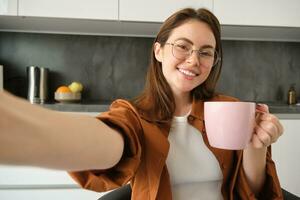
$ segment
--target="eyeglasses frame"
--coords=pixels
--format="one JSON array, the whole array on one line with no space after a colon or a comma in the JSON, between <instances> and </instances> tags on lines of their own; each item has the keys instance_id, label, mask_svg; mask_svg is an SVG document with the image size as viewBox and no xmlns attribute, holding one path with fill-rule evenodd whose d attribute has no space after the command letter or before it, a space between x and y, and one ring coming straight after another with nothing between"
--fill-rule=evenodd
<instances>
[{"instance_id":1,"label":"eyeglasses frame","mask_svg":"<svg viewBox=\"0 0 300 200\"><path fill-rule=\"evenodd\" d=\"M216 59L215 63L210 67L212 68L218 64L221 60L221 58L218 54L218 53L214 48L215 53L217 54L215 59ZM172 54L176 59L180 59L178 58L174 55L174 46L176 45L175 42L171 43L172 42L166 42L165 45L171 45L172 47ZM197 52L201 52L201 49L191 49L189 53L189 57L185 58L186 59L190 57L193 53L194 51ZM198 57L199 60L200 58L200 56L196 56ZM198 53L197 55L199 55ZM184 60L183 58L182 60Z\"/></svg>"}]
</instances>

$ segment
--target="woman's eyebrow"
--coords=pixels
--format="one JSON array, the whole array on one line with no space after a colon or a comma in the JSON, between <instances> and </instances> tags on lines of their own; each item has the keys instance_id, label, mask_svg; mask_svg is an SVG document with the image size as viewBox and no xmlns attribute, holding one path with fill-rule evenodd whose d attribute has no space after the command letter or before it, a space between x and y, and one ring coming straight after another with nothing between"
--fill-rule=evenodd
<instances>
[{"instance_id":1,"label":"woman's eyebrow","mask_svg":"<svg viewBox=\"0 0 300 200\"><path fill-rule=\"evenodd\" d=\"M190 39L183 37L179 37L181 38L178 38L174 41L183 40L193 45L194 44ZM198 49L211 48L215 49L214 48L212 45L206 44L202 46Z\"/></svg>"},{"instance_id":2,"label":"woman's eyebrow","mask_svg":"<svg viewBox=\"0 0 300 200\"><path fill-rule=\"evenodd\" d=\"M179 37L181 38L178 38L174 41L183 40L191 44L194 44L192 41L187 38L183 37Z\"/></svg>"},{"instance_id":3,"label":"woman's eyebrow","mask_svg":"<svg viewBox=\"0 0 300 200\"><path fill-rule=\"evenodd\" d=\"M216 48L211 45L204 45L199 49L204 49L211 48L213 49Z\"/></svg>"}]
</instances>

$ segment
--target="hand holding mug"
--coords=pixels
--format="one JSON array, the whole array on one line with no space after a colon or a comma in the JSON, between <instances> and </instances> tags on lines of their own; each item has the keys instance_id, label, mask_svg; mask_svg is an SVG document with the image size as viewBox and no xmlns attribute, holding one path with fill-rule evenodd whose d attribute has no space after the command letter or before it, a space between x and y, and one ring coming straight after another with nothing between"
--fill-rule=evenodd
<instances>
[{"instance_id":1,"label":"hand holding mug","mask_svg":"<svg viewBox=\"0 0 300 200\"><path fill-rule=\"evenodd\" d=\"M237 150L244 149L248 147L259 148L267 147L278 139L283 134L283 128L277 117L269 113L268 106L261 104L256 104L253 102L205 102L204 109L205 127L206 125L207 135L210 145L217 148Z\"/></svg>"},{"instance_id":2,"label":"hand holding mug","mask_svg":"<svg viewBox=\"0 0 300 200\"><path fill-rule=\"evenodd\" d=\"M256 148L260 148L267 147L273 143L277 141L277 140L283 133L283 127L280 122L278 118L272 114L269 113L269 110L267 105L263 104L257 104L256 109L256 114L255 121L256 121L253 134L251 141L249 145L252 147Z\"/></svg>"}]
</instances>

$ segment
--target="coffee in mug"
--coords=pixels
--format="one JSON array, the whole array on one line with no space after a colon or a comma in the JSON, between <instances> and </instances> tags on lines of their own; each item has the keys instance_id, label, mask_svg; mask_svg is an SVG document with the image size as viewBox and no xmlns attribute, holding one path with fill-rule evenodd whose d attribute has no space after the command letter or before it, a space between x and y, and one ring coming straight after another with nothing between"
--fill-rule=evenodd
<instances>
[{"instance_id":1,"label":"coffee in mug","mask_svg":"<svg viewBox=\"0 0 300 200\"><path fill-rule=\"evenodd\" d=\"M204 116L206 131L208 139L210 145L217 148L225 149L238 150L246 148L251 139L254 130L255 122L255 116L256 104L252 102L224 102L219 101L215 102L204 102Z\"/></svg>"}]
</instances>

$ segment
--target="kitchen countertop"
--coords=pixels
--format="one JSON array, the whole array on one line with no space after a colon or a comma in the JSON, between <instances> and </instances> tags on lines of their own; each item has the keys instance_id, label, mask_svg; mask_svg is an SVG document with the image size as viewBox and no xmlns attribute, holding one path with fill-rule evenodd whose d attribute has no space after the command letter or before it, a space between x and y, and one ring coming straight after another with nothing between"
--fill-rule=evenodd
<instances>
[{"instance_id":1,"label":"kitchen countertop","mask_svg":"<svg viewBox=\"0 0 300 200\"><path fill-rule=\"evenodd\" d=\"M284 113L288 114L292 113L296 114L300 114L300 104L292 105L285 104L281 103L264 103L267 104L269 107L270 112L275 114L280 113L280 114Z\"/></svg>"},{"instance_id":2,"label":"kitchen countertop","mask_svg":"<svg viewBox=\"0 0 300 200\"><path fill-rule=\"evenodd\" d=\"M107 111L109 108L111 102L85 102L81 103L53 103L39 104L43 107L54 110L65 112L100 112Z\"/></svg>"},{"instance_id":3,"label":"kitchen countertop","mask_svg":"<svg viewBox=\"0 0 300 200\"><path fill-rule=\"evenodd\" d=\"M111 102L107 101L106 102L96 101L92 101L94 102L89 102L69 103L54 103L41 104L43 107L54 110L65 112L100 112L107 111ZM296 118L300 119L300 104L296 105L289 105L281 103L273 103L263 102L269 106L270 112L274 114L285 118L293 116L292 118Z\"/></svg>"}]
</instances>

